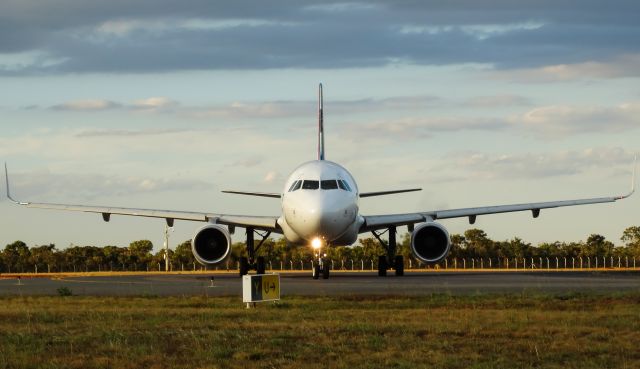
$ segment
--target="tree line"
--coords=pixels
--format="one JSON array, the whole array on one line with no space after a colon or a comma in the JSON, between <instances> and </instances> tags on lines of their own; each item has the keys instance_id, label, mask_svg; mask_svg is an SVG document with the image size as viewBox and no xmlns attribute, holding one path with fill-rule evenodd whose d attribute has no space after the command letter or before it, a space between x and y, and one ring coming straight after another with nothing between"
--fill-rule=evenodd
<instances>
[{"instance_id":1,"label":"tree line","mask_svg":"<svg viewBox=\"0 0 640 369\"><path fill-rule=\"evenodd\" d=\"M165 249L153 253L153 243L148 240L139 240L131 243L128 247L112 246L97 247L72 245L64 249L59 249L53 244L28 247L23 241L16 241L7 245L0 254L0 273L27 272L118 271L151 270L164 270ZM452 247L448 259L489 259L572 258L587 258L598 257L640 259L640 227L634 225L624 230L621 240L622 244L617 246L602 235L592 233L585 241L541 243L535 246L517 237L509 240L497 241L491 240L483 230L474 228L451 236ZM276 263L310 262L314 256L310 247L289 247L283 238L266 240L257 251L257 256L264 256L267 262ZM328 258L337 262L346 262L377 261L378 256L386 254L384 249L375 238L363 238L354 246L329 248L324 250ZM168 255L172 270L192 270L198 266L191 252L191 241L187 240L176 246ZM234 269L239 258L246 255L244 242L233 243L227 263L223 263L222 267ZM415 264L410 248L410 234L404 234L397 246L397 252Z\"/></svg>"}]
</instances>

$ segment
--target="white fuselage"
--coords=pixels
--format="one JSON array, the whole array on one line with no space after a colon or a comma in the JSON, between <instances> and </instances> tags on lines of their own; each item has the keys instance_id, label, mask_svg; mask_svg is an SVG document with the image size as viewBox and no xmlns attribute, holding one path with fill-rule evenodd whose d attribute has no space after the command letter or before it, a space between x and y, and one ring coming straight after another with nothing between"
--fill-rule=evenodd
<instances>
[{"instance_id":1,"label":"white fuselage","mask_svg":"<svg viewBox=\"0 0 640 369\"><path fill-rule=\"evenodd\" d=\"M316 160L302 164L294 170L287 180L281 198L282 204L282 216L278 219L278 223L282 229L285 237L290 243L297 244L309 243L314 239L320 239L324 245L349 245L357 240L358 231L363 223L363 219L359 214L358 200L359 194L357 185L351 174L344 168L336 163L324 160Z\"/></svg>"}]
</instances>

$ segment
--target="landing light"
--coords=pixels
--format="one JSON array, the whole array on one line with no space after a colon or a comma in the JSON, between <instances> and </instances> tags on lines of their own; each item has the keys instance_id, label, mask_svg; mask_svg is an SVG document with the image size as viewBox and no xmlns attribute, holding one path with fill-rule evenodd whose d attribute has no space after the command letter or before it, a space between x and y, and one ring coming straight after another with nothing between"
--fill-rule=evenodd
<instances>
[{"instance_id":1,"label":"landing light","mask_svg":"<svg viewBox=\"0 0 640 369\"><path fill-rule=\"evenodd\" d=\"M321 246L322 241L318 238L314 238L311 243L313 248L315 249L319 249Z\"/></svg>"}]
</instances>

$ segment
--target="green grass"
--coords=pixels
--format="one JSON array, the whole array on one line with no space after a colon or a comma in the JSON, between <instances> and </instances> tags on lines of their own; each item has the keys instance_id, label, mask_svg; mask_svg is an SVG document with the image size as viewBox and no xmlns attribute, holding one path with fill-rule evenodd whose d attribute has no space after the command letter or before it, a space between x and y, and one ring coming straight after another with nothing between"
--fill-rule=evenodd
<instances>
[{"instance_id":1,"label":"green grass","mask_svg":"<svg viewBox=\"0 0 640 369\"><path fill-rule=\"evenodd\" d=\"M394 297L288 298L276 304L269 303L247 310L237 297L214 298L198 297L89 297L73 296L0 298L0 368L388 368L637 368L640 361L640 294L601 296L575 295L527 295Z\"/></svg>"}]
</instances>

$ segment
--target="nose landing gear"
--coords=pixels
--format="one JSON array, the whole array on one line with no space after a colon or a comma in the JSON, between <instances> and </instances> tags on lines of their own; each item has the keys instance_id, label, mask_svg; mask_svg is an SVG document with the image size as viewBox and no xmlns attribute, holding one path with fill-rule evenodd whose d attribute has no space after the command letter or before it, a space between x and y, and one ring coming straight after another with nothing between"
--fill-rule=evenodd
<instances>
[{"instance_id":1,"label":"nose landing gear","mask_svg":"<svg viewBox=\"0 0 640 369\"><path fill-rule=\"evenodd\" d=\"M313 266L312 275L313 279L318 279L322 276L322 279L328 279L330 274L330 265L325 258L319 258L317 264L316 262Z\"/></svg>"}]
</instances>

